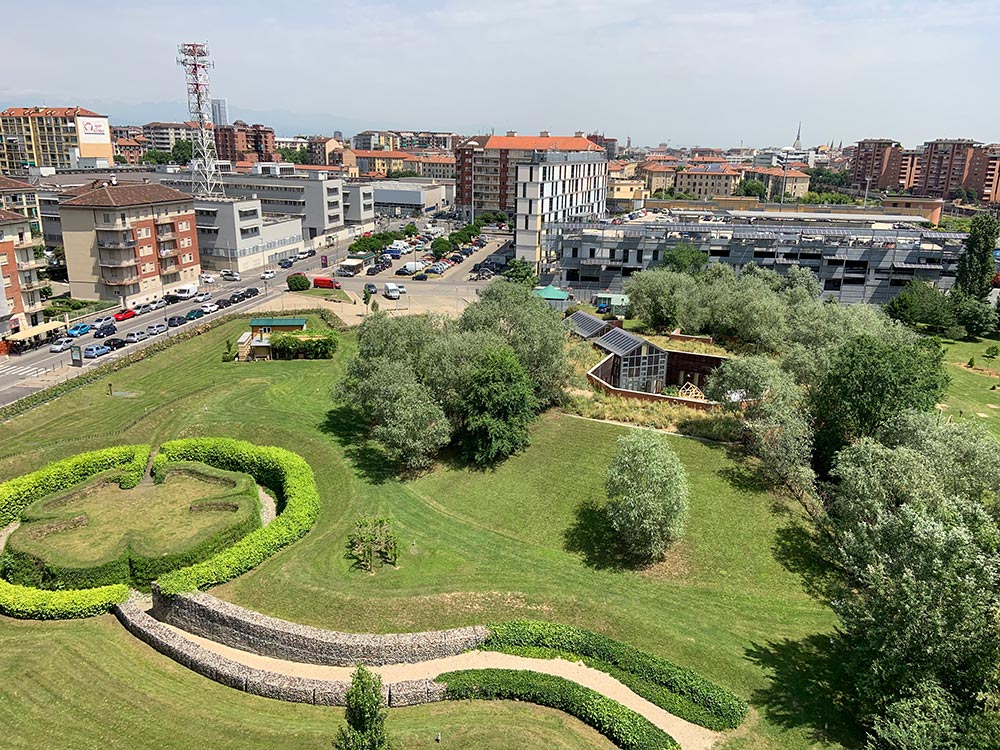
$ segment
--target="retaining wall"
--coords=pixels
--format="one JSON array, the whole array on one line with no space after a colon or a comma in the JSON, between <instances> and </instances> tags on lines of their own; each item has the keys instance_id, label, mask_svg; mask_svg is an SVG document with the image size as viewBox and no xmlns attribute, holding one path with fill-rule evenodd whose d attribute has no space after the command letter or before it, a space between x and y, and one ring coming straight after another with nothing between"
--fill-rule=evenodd
<instances>
[{"instance_id":1,"label":"retaining wall","mask_svg":"<svg viewBox=\"0 0 1000 750\"><path fill-rule=\"evenodd\" d=\"M134 598L115 607L113 611L127 630L156 650L201 675L227 686L255 695L285 701L330 706L344 706L349 682L296 677L251 667L215 653L188 640L147 613ZM383 685L383 701L391 708L441 701L445 698L445 685L431 680L414 680Z\"/></svg>"},{"instance_id":2,"label":"retaining wall","mask_svg":"<svg viewBox=\"0 0 1000 750\"><path fill-rule=\"evenodd\" d=\"M154 583L152 615L155 619L175 626L183 630L241 650L278 659L332 666L352 666L360 662L370 666L419 662L456 655L481 646L490 633L485 626L477 626L419 633L373 635L336 632L293 623L251 611L201 592L171 596L161 594Z\"/></svg>"}]
</instances>

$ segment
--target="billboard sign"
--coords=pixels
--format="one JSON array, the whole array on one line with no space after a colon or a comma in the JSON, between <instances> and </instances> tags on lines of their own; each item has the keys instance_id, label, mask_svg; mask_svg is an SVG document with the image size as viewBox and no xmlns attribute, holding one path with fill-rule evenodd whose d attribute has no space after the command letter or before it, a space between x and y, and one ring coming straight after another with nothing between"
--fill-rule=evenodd
<instances>
[{"instance_id":1,"label":"billboard sign","mask_svg":"<svg viewBox=\"0 0 1000 750\"><path fill-rule=\"evenodd\" d=\"M110 143L110 132L107 118L99 117L77 117L78 139L80 143Z\"/></svg>"}]
</instances>

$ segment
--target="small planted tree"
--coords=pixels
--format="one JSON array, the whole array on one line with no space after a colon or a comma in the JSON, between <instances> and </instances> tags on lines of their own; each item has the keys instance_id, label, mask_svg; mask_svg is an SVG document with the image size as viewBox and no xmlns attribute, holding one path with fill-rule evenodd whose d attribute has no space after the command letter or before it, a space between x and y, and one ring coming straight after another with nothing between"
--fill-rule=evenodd
<instances>
[{"instance_id":1,"label":"small planted tree","mask_svg":"<svg viewBox=\"0 0 1000 750\"><path fill-rule=\"evenodd\" d=\"M985 350L984 354L984 358L991 362L999 356L1000 356L1000 347L993 345Z\"/></svg>"},{"instance_id":2,"label":"small planted tree","mask_svg":"<svg viewBox=\"0 0 1000 750\"><path fill-rule=\"evenodd\" d=\"M303 275L296 274L288 277L286 281L288 289L291 291L304 291L309 289L310 285L309 279Z\"/></svg>"},{"instance_id":3,"label":"small planted tree","mask_svg":"<svg viewBox=\"0 0 1000 750\"><path fill-rule=\"evenodd\" d=\"M348 726L339 728L333 747L337 750L389 750L391 744L385 726L386 711L383 707L382 686L381 678L360 664L352 676L351 685L346 694L346 703L345 718Z\"/></svg>"},{"instance_id":4,"label":"small planted tree","mask_svg":"<svg viewBox=\"0 0 1000 750\"><path fill-rule=\"evenodd\" d=\"M390 519L378 517L366 516L356 521L355 528L348 540L349 556L353 558L360 569L373 573L376 567L380 567L384 564L396 565L398 554L398 540L392 528Z\"/></svg>"},{"instance_id":5,"label":"small planted tree","mask_svg":"<svg viewBox=\"0 0 1000 750\"><path fill-rule=\"evenodd\" d=\"M624 556L638 563L654 563L663 556L668 546L682 537L688 510L688 482L685 469L667 442L668 438L650 430L636 430L618 439L618 450L607 471L606 490L610 501L606 509L608 520Z\"/></svg>"}]
</instances>

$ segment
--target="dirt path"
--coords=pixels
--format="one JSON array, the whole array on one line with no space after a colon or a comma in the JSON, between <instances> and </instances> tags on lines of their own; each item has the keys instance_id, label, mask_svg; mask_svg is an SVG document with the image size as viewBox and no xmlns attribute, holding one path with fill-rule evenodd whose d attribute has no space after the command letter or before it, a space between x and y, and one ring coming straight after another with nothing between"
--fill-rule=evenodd
<instances>
[{"instance_id":1,"label":"dirt path","mask_svg":"<svg viewBox=\"0 0 1000 750\"><path fill-rule=\"evenodd\" d=\"M2 553L8 538L19 526L20 521L14 521L0 530L0 553Z\"/></svg>"},{"instance_id":2,"label":"dirt path","mask_svg":"<svg viewBox=\"0 0 1000 750\"><path fill-rule=\"evenodd\" d=\"M258 495L260 502L260 513L262 526L265 526L275 519L276 515L276 504L273 497L259 485L257 485Z\"/></svg>"},{"instance_id":3,"label":"dirt path","mask_svg":"<svg viewBox=\"0 0 1000 750\"><path fill-rule=\"evenodd\" d=\"M492 668L526 670L562 677L589 688L615 700L641 715L676 739L684 750L710 750L723 735L681 719L639 696L610 675L582 664L559 659L536 659L494 652L474 651L455 656L421 662L370 667L387 683L423 679L432 679L445 672L460 670ZM166 625L189 640L211 651L248 666L294 676L328 680L349 681L353 671L352 667L335 667L287 661L266 657L235 649Z\"/></svg>"}]
</instances>

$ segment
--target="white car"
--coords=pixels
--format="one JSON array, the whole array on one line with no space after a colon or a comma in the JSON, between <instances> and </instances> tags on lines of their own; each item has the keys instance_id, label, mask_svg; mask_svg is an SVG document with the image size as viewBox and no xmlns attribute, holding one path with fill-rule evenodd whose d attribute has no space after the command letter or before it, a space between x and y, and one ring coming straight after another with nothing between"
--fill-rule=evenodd
<instances>
[{"instance_id":1,"label":"white car","mask_svg":"<svg viewBox=\"0 0 1000 750\"><path fill-rule=\"evenodd\" d=\"M406 289L404 285L402 284L397 284L396 287L400 295L405 294L406 294Z\"/></svg>"},{"instance_id":2,"label":"white car","mask_svg":"<svg viewBox=\"0 0 1000 750\"><path fill-rule=\"evenodd\" d=\"M260 278L263 280L273 279L276 275L276 271L269 269L262 272Z\"/></svg>"},{"instance_id":3,"label":"white car","mask_svg":"<svg viewBox=\"0 0 1000 750\"><path fill-rule=\"evenodd\" d=\"M204 303L211 299L211 293L205 292L199 294L194 297L194 301Z\"/></svg>"},{"instance_id":4,"label":"white car","mask_svg":"<svg viewBox=\"0 0 1000 750\"><path fill-rule=\"evenodd\" d=\"M226 269L220 272L220 276L223 280L232 281L241 281L242 279L241 275L237 272L229 269Z\"/></svg>"},{"instance_id":5,"label":"white car","mask_svg":"<svg viewBox=\"0 0 1000 750\"><path fill-rule=\"evenodd\" d=\"M214 313L220 309L218 305L214 303L206 303L201 306L201 310L206 314Z\"/></svg>"},{"instance_id":6,"label":"white car","mask_svg":"<svg viewBox=\"0 0 1000 750\"><path fill-rule=\"evenodd\" d=\"M212 274L206 273L201 273L199 276L199 282L204 283L210 284L215 283L215 278Z\"/></svg>"},{"instance_id":7,"label":"white car","mask_svg":"<svg viewBox=\"0 0 1000 750\"><path fill-rule=\"evenodd\" d=\"M103 327L108 325L112 325L116 322L113 316L102 316L95 319L91 325L95 329L99 329Z\"/></svg>"},{"instance_id":8,"label":"white car","mask_svg":"<svg viewBox=\"0 0 1000 750\"><path fill-rule=\"evenodd\" d=\"M166 308L167 304L165 300L161 299L157 299L150 303L150 308L154 310Z\"/></svg>"},{"instance_id":9,"label":"white car","mask_svg":"<svg viewBox=\"0 0 1000 750\"><path fill-rule=\"evenodd\" d=\"M49 348L49 352L62 352L68 350L74 343L74 339L65 337L58 339L51 344Z\"/></svg>"}]
</instances>

